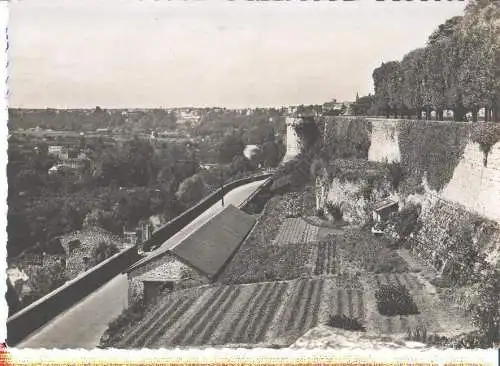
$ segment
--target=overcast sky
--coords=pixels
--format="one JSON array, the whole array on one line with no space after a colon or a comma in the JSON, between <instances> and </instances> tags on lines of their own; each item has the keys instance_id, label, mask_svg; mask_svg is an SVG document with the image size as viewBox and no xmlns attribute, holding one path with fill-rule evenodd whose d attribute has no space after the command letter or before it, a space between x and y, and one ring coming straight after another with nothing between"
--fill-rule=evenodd
<instances>
[{"instance_id":1,"label":"overcast sky","mask_svg":"<svg viewBox=\"0 0 500 366\"><path fill-rule=\"evenodd\" d=\"M391 1L359 0L350 2L332 1L249 2L240 0L233 2L212 1L94 0L12 0L10 6L9 37L10 49L10 105L14 107L67 108L90 107L140 107L223 106L231 108L321 103L331 99L352 100L358 91L361 96L372 90L372 71L383 61L399 59L410 50L424 45L429 34L446 19L463 13L465 3L461 1Z\"/></svg>"}]
</instances>

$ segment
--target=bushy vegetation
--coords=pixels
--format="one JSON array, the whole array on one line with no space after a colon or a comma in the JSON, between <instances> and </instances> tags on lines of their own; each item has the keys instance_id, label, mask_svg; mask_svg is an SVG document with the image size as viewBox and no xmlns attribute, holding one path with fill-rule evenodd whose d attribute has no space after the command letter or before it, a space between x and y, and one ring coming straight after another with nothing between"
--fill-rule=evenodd
<instances>
[{"instance_id":1,"label":"bushy vegetation","mask_svg":"<svg viewBox=\"0 0 500 366\"><path fill-rule=\"evenodd\" d=\"M384 259L384 260L377 263L373 266L373 273L400 273L407 272L408 268L405 262L401 259L397 253L393 252L389 252Z\"/></svg>"},{"instance_id":2,"label":"bushy vegetation","mask_svg":"<svg viewBox=\"0 0 500 366\"><path fill-rule=\"evenodd\" d=\"M477 302L473 307L472 311L473 321L479 329L482 336L488 344L493 345L497 344L500 340L500 311L499 307L500 301L500 272L497 270L488 270L481 280L481 284Z\"/></svg>"},{"instance_id":3,"label":"bushy vegetation","mask_svg":"<svg viewBox=\"0 0 500 366\"><path fill-rule=\"evenodd\" d=\"M470 126L466 125L458 125L451 123L446 123L438 124L430 122L405 120L399 121L397 126L399 135L398 142L401 153L401 166L412 176L420 181L425 174L430 188L439 191L450 181L453 176L454 171L461 159L468 140Z\"/></svg>"},{"instance_id":4,"label":"bushy vegetation","mask_svg":"<svg viewBox=\"0 0 500 366\"><path fill-rule=\"evenodd\" d=\"M391 186L393 190L397 190L399 187L400 183L404 180L405 176L405 173L403 168L399 162L392 162L387 164L387 174L391 183Z\"/></svg>"},{"instance_id":5,"label":"bushy vegetation","mask_svg":"<svg viewBox=\"0 0 500 366\"><path fill-rule=\"evenodd\" d=\"M318 125L313 118L302 118L300 122L294 125L293 127L298 137L300 142L303 146L303 150L308 150L319 140L321 133L318 127Z\"/></svg>"},{"instance_id":6,"label":"bushy vegetation","mask_svg":"<svg viewBox=\"0 0 500 366\"><path fill-rule=\"evenodd\" d=\"M326 161L332 161L337 158L345 159L350 158L360 158L367 159L368 153L371 143L371 138L370 136L372 128L371 122L366 119L361 118L357 119L347 119L339 117L325 118L324 122L326 125L323 146L320 155Z\"/></svg>"},{"instance_id":7,"label":"bushy vegetation","mask_svg":"<svg viewBox=\"0 0 500 366\"><path fill-rule=\"evenodd\" d=\"M401 61L393 61L384 63L373 71L375 95L375 104L379 114L399 116L417 115L418 119L424 110L428 119L431 111L435 111L439 120L444 118L443 109L453 109L455 121L464 121L466 111L472 112L472 121L477 121L479 108L486 107L486 119L498 120L500 113L498 79L494 77L498 63L498 37L499 27L496 21L500 16L500 6L497 2L479 0L470 2L466 9L464 16L455 16L439 26L429 37L426 47L414 50L405 55Z\"/></svg>"},{"instance_id":8,"label":"bushy vegetation","mask_svg":"<svg viewBox=\"0 0 500 366\"><path fill-rule=\"evenodd\" d=\"M378 290L375 292L375 296L377 303L377 307L380 314L389 316L398 315L406 315L417 314L419 313L418 309L411 296L407 288L401 285L384 285L386 284L380 286Z\"/></svg>"},{"instance_id":9,"label":"bushy vegetation","mask_svg":"<svg viewBox=\"0 0 500 366\"><path fill-rule=\"evenodd\" d=\"M326 171L326 167L325 162L321 159L314 159L311 165L310 170L311 176L314 178L318 177L322 177L323 175Z\"/></svg>"},{"instance_id":10,"label":"bushy vegetation","mask_svg":"<svg viewBox=\"0 0 500 366\"><path fill-rule=\"evenodd\" d=\"M353 229L345 231L341 234L331 236L330 240L334 241L337 249L337 255L343 262L347 263L351 266L367 272L406 272L408 267L405 261L394 250L387 247L388 241L385 237L375 237L368 230Z\"/></svg>"},{"instance_id":11,"label":"bushy vegetation","mask_svg":"<svg viewBox=\"0 0 500 366\"><path fill-rule=\"evenodd\" d=\"M420 228L421 224L419 220L419 216L421 211L421 206L417 204L408 204L400 211L394 214L391 220L394 226L394 229L398 236L400 241L407 239L412 233L416 233Z\"/></svg>"},{"instance_id":12,"label":"bushy vegetation","mask_svg":"<svg viewBox=\"0 0 500 366\"><path fill-rule=\"evenodd\" d=\"M100 345L102 347L110 347L116 345L119 340L123 335L126 330L134 323L142 319L145 313L146 308L144 303L142 301L138 301L122 311L122 313L115 319L108 324L108 327L102 337L101 336Z\"/></svg>"},{"instance_id":13,"label":"bushy vegetation","mask_svg":"<svg viewBox=\"0 0 500 366\"><path fill-rule=\"evenodd\" d=\"M93 248L91 255L91 260L93 265L96 265L101 262L119 252L119 250L117 246L113 243L105 242L106 241L102 241L97 244L97 246Z\"/></svg>"},{"instance_id":14,"label":"bushy vegetation","mask_svg":"<svg viewBox=\"0 0 500 366\"><path fill-rule=\"evenodd\" d=\"M342 220L343 216L342 208L341 208L340 204L333 203L331 202L327 202L325 206L326 211L337 221Z\"/></svg>"},{"instance_id":15,"label":"bushy vegetation","mask_svg":"<svg viewBox=\"0 0 500 366\"><path fill-rule=\"evenodd\" d=\"M64 265L58 262L52 263L44 263L44 266L33 266L30 271L30 277L27 282L27 284L33 292L31 297L23 303L23 306L28 305L28 301L33 301L49 293L64 284L67 280L64 269Z\"/></svg>"},{"instance_id":16,"label":"bushy vegetation","mask_svg":"<svg viewBox=\"0 0 500 366\"><path fill-rule=\"evenodd\" d=\"M480 332L476 331L466 333L451 337L443 336L436 333L429 334L425 326L421 326L407 330L406 340L424 343L432 347L447 348L464 349L491 348L492 343L485 338Z\"/></svg>"},{"instance_id":17,"label":"bushy vegetation","mask_svg":"<svg viewBox=\"0 0 500 366\"><path fill-rule=\"evenodd\" d=\"M478 143L484 155L483 163L486 168L488 160L488 156L492 148L496 143L500 141L500 126L493 124L479 124L472 127L471 140Z\"/></svg>"},{"instance_id":18,"label":"bushy vegetation","mask_svg":"<svg viewBox=\"0 0 500 366\"><path fill-rule=\"evenodd\" d=\"M366 330L362 323L357 319L348 317L343 314L341 315L335 314L330 316L327 325L335 328L339 328L347 330L356 331L364 331Z\"/></svg>"}]
</instances>

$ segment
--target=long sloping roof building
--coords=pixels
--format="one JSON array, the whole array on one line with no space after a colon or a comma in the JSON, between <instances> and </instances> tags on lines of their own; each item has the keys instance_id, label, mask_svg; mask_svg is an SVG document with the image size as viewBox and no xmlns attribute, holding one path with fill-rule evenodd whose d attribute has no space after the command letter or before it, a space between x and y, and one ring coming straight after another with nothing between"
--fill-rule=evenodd
<instances>
[{"instance_id":1,"label":"long sloping roof building","mask_svg":"<svg viewBox=\"0 0 500 366\"><path fill-rule=\"evenodd\" d=\"M245 213L233 205L229 205L213 217L209 219L198 228L187 235L177 235L168 240L161 246L136 263L127 270L128 273L135 272L146 265L150 267L153 262L158 262L158 265L152 265L155 267L159 266L158 260L166 255L173 256L186 265L192 268L201 274L209 278L216 276L238 248L255 223L255 218Z\"/></svg>"},{"instance_id":2,"label":"long sloping roof building","mask_svg":"<svg viewBox=\"0 0 500 366\"><path fill-rule=\"evenodd\" d=\"M169 250L173 254L181 261L210 278L216 276L232 256L235 252L255 223L255 218L245 213L232 205L230 205L185 239Z\"/></svg>"}]
</instances>

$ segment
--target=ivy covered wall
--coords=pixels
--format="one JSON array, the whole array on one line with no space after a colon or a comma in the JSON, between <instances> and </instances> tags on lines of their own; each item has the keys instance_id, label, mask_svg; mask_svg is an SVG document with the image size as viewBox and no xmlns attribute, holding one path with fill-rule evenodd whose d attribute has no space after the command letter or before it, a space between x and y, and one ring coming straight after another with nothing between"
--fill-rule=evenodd
<instances>
[{"instance_id":1,"label":"ivy covered wall","mask_svg":"<svg viewBox=\"0 0 500 366\"><path fill-rule=\"evenodd\" d=\"M353 149L363 147L359 150L366 153L358 153L356 157L366 157L369 161L388 162L399 162L407 177L412 179L416 188L426 177L429 188L442 199L459 204L476 213L493 220L500 221L500 125L492 123L467 123L403 120L370 119L357 117L333 117L325 120L324 138L329 151L345 150L344 154L329 154L348 158L353 156Z\"/></svg>"}]
</instances>

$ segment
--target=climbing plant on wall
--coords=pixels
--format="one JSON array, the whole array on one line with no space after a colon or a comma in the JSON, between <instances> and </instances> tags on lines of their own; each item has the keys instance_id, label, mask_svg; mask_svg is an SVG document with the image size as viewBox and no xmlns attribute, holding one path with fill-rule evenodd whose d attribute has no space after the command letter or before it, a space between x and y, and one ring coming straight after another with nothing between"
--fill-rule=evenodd
<instances>
[{"instance_id":1,"label":"climbing plant on wall","mask_svg":"<svg viewBox=\"0 0 500 366\"><path fill-rule=\"evenodd\" d=\"M453 173L463 154L469 133L470 125L459 125L451 123L436 123L420 121L403 120L398 122L398 127L399 137L398 141L401 154L401 164L406 172L420 179L426 174L430 188L439 191L451 180Z\"/></svg>"},{"instance_id":2,"label":"climbing plant on wall","mask_svg":"<svg viewBox=\"0 0 500 366\"><path fill-rule=\"evenodd\" d=\"M370 121L364 118L348 119L340 117L334 117L325 119L323 151L324 158L329 161L338 158L367 158L369 149L371 144L371 139L372 125Z\"/></svg>"}]
</instances>

